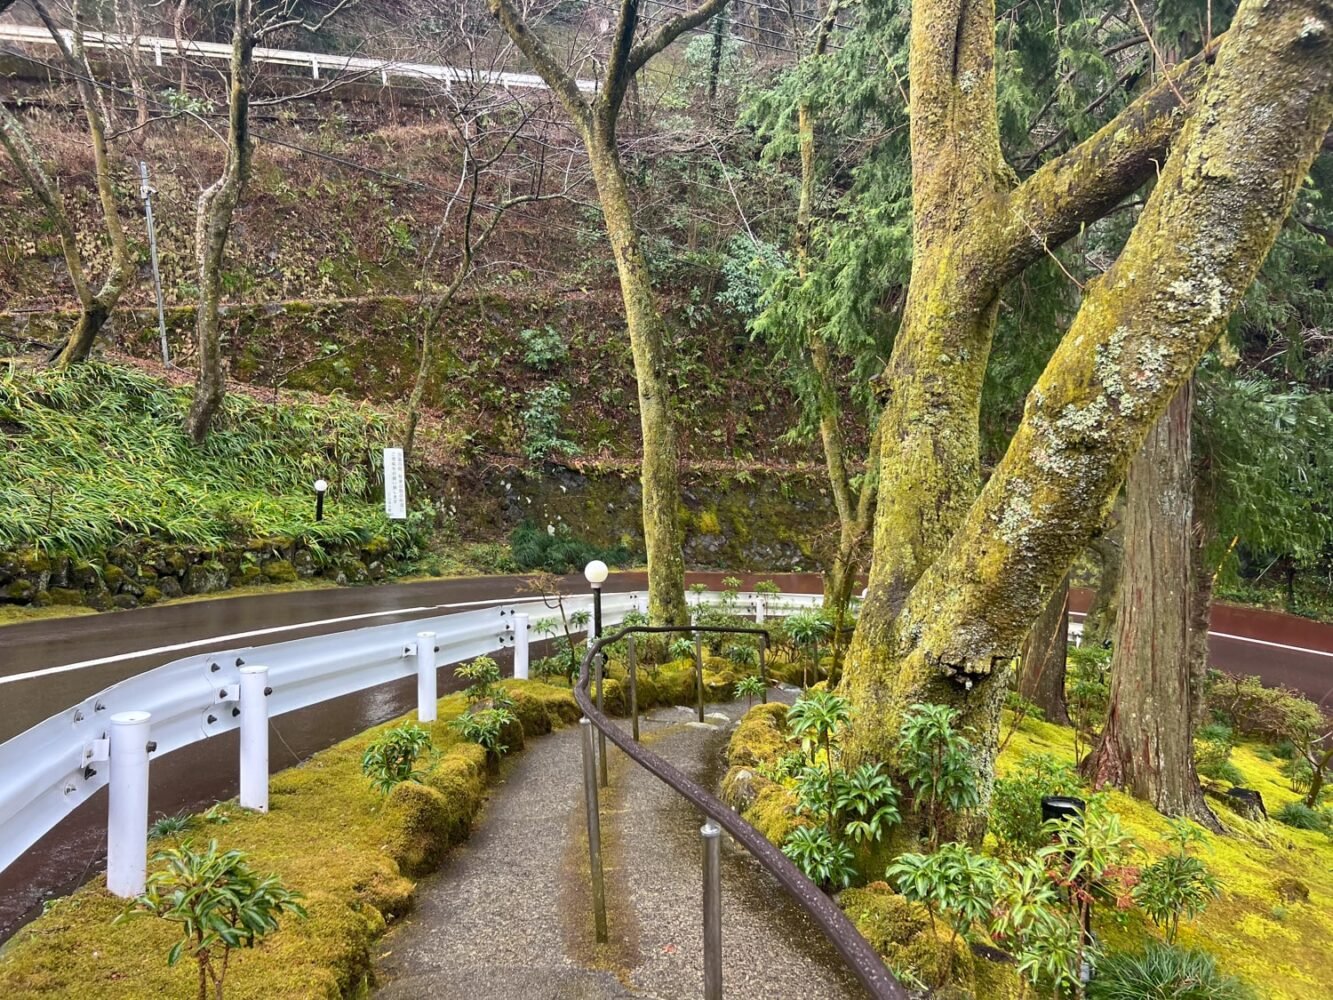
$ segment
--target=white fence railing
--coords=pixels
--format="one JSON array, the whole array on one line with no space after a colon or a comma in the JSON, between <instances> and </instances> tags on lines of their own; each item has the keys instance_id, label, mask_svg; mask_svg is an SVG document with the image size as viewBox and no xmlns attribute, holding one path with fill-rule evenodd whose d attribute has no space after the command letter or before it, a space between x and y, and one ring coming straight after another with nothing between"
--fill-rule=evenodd
<instances>
[{"instance_id":1,"label":"white fence railing","mask_svg":"<svg viewBox=\"0 0 1333 1000\"><path fill-rule=\"evenodd\" d=\"M4 870L70 813L108 783L113 763L126 760L125 768L143 766L143 781L128 807L112 794L111 821L128 812L129 833L109 839L130 844L142 867L142 830L146 825L147 763L150 755L159 756L240 728L243 796L248 758L262 776L263 802L267 802L267 752L246 747L246 730L267 741L267 723L256 726L254 719L284 714L397 680L418 676L420 703L433 709L435 668L513 647L520 677L526 674L530 622L554 614L542 601L530 601L259 646L224 649L185 657L119 682L0 744L0 871ZM691 605L717 604L729 599L736 613L763 620L766 615L777 617L822 603L818 595L725 595L690 594ZM639 594L607 593L602 602L604 628L621 622L627 612L643 607ZM242 726L244 693L258 683L264 697L249 726ZM565 598L567 612L591 609L590 596ZM266 677L259 683L248 668L267 667ZM417 644L433 632L434 651Z\"/></svg>"},{"instance_id":2,"label":"white fence railing","mask_svg":"<svg viewBox=\"0 0 1333 1000\"><path fill-rule=\"evenodd\" d=\"M393 77L441 81L448 90L454 84L523 89L546 89L546 83L536 74L504 72L381 59L313 53L302 51L255 47L252 60L258 64L293 66L309 69L314 79L320 79L322 73L347 73L362 76L377 76L387 86ZM84 34L85 49L127 50L134 48L153 55L156 66L163 66L164 55L175 57L178 53L175 39L156 36L131 36L89 31ZM50 34L44 27L0 23L0 39L32 45L56 45ZM186 60L229 61L231 54L231 44L186 40L182 44ZM580 91L592 93L598 88L594 80L577 80Z\"/></svg>"}]
</instances>

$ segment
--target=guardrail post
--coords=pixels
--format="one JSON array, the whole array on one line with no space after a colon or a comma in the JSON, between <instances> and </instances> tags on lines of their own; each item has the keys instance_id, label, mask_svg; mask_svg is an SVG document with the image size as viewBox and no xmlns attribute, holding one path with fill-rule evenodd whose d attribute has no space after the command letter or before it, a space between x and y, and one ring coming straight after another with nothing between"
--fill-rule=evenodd
<instances>
[{"instance_id":1,"label":"guardrail post","mask_svg":"<svg viewBox=\"0 0 1333 1000\"><path fill-rule=\"evenodd\" d=\"M242 807L264 812L268 811L269 773L269 734L267 696L270 690L267 685L268 666L248 665L239 669L240 747L240 778L239 803Z\"/></svg>"},{"instance_id":2,"label":"guardrail post","mask_svg":"<svg viewBox=\"0 0 1333 1000\"><path fill-rule=\"evenodd\" d=\"M597 943L604 943L608 941L605 897L600 838L600 827L594 745L592 735L592 723L586 716L580 719L583 775L591 878L592 884L595 935Z\"/></svg>"},{"instance_id":3,"label":"guardrail post","mask_svg":"<svg viewBox=\"0 0 1333 1000\"><path fill-rule=\"evenodd\" d=\"M767 669L766 665L768 638L767 634L764 634L759 637L759 663L760 677L762 682L763 688L761 695L761 703L767 704L768 682Z\"/></svg>"},{"instance_id":4,"label":"guardrail post","mask_svg":"<svg viewBox=\"0 0 1333 1000\"><path fill-rule=\"evenodd\" d=\"M639 718L637 696L637 661L635 636L631 634L626 637L627 647L627 667L632 728L632 737L636 743L640 741Z\"/></svg>"},{"instance_id":5,"label":"guardrail post","mask_svg":"<svg viewBox=\"0 0 1333 1000\"><path fill-rule=\"evenodd\" d=\"M764 623L766 614L765 599L762 595L757 594L755 598L755 623L761 625Z\"/></svg>"},{"instance_id":6,"label":"guardrail post","mask_svg":"<svg viewBox=\"0 0 1333 1000\"><path fill-rule=\"evenodd\" d=\"M604 684L605 656L599 653L594 658L596 673L596 693L598 710L604 712ZM599 730L598 735L598 753L601 787L609 787L606 739L605 734Z\"/></svg>"},{"instance_id":7,"label":"guardrail post","mask_svg":"<svg viewBox=\"0 0 1333 1000\"><path fill-rule=\"evenodd\" d=\"M435 644L436 634L432 632L422 632L417 635L416 659L417 668L418 718L420 722L435 722L437 717L437 677Z\"/></svg>"},{"instance_id":8,"label":"guardrail post","mask_svg":"<svg viewBox=\"0 0 1333 1000\"><path fill-rule=\"evenodd\" d=\"M705 720L703 665L702 646L703 642L702 633L695 632L695 654L697 707L698 721L702 724Z\"/></svg>"},{"instance_id":9,"label":"guardrail post","mask_svg":"<svg viewBox=\"0 0 1333 1000\"><path fill-rule=\"evenodd\" d=\"M709 818L701 828L703 851L703 927L704 949L704 1000L722 1000L722 933L720 849L721 829Z\"/></svg>"},{"instance_id":10,"label":"guardrail post","mask_svg":"<svg viewBox=\"0 0 1333 1000\"><path fill-rule=\"evenodd\" d=\"M107 844L107 887L112 894L122 898L133 898L144 892L147 862L146 848L148 820L149 754L153 748L148 739L151 719L149 712L126 712L113 715L110 720L109 753L109 798Z\"/></svg>"},{"instance_id":11,"label":"guardrail post","mask_svg":"<svg viewBox=\"0 0 1333 1000\"><path fill-rule=\"evenodd\" d=\"M528 614L519 613L514 616L514 651L513 655L514 675L515 680L529 680L529 650L530 618Z\"/></svg>"}]
</instances>

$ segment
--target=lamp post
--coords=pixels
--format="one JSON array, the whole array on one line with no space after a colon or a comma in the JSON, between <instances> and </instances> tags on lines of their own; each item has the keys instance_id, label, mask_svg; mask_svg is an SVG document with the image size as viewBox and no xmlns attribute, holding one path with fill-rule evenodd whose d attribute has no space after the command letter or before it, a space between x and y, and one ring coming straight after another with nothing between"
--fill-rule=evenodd
<instances>
[{"instance_id":1,"label":"lamp post","mask_svg":"<svg viewBox=\"0 0 1333 1000\"><path fill-rule=\"evenodd\" d=\"M315 521L322 521L325 495L328 487L327 481L323 479L317 479L314 484L314 488L316 496L315 513Z\"/></svg>"},{"instance_id":2,"label":"lamp post","mask_svg":"<svg viewBox=\"0 0 1333 1000\"><path fill-rule=\"evenodd\" d=\"M608 567L601 560L593 560L586 565L584 574L592 589L593 595L593 631L590 645L601 637L602 627L601 588L609 573ZM599 731L598 736L598 757L601 785L606 788L609 784L609 778L605 734ZM605 657L599 653L593 660L592 666L595 670L597 699L597 706L600 712L604 707L603 692L603 680Z\"/></svg>"},{"instance_id":3,"label":"lamp post","mask_svg":"<svg viewBox=\"0 0 1333 1000\"><path fill-rule=\"evenodd\" d=\"M586 565L584 574L593 591L593 631L594 639L600 638L602 633L601 590L603 584L609 575L609 570L605 563L600 560L593 560Z\"/></svg>"}]
</instances>

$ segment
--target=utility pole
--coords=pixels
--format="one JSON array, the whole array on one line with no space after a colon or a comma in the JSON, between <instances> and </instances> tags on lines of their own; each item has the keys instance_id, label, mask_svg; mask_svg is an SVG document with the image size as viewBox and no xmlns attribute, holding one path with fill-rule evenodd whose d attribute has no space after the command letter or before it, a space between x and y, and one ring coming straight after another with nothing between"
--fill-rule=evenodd
<instances>
[{"instance_id":1,"label":"utility pole","mask_svg":"<svg viewBox=\"0 0 1333 1000\"><path fill-rule=\"evenodd\" d=\"M146 162L140 160L141 195L144 205L149 242L162 356L163 366L170 366L170 361L158 253L151 196L156 192L150 185Z\"/></svg>"}]
</instances>

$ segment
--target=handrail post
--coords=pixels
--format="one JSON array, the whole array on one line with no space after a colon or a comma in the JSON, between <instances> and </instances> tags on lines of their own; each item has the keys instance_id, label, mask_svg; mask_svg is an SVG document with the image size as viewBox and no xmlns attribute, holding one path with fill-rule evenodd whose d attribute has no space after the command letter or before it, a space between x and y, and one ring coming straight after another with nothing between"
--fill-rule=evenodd
<instances>
[{"instance_id":1,"label":"handrail post","mask_svg":"<svg viewBox=\"0 0 1333 1000\"><path fill-rule=\"evenodd\" d=\"M134 898L144 892L146 879L149 776L149 753L155 748L149 740L151 713L132 711L113 715L110 720L109 748L109 797L107 843L107 888L113 895L123 898Z\"/></svg>"},{"instance_id":2,"label":"handrail post","mask_svg":"<svg viewBox=\"0 0 1333 1000\"><path fill-rule=\"evenodd\" d=\"M703 642L702 633L695 631L695 653L697 708L698 721L701 723L705 722L703 663L702 646Z\"/></svg>"},{"instance_id":3,"label":"handrail post","mask_svg":"<svg viewBox=\"0 0 1333 1000\"><path fill-rule=\"evenodd\" d=\"M721 830L709 817L700 829L703 846L703 922L704 966L704 1000L722 1000L722 933L720 852Z\"/></svg>"},{"instance_id":4,"label":"handrail post","mask_svg":"<svg viewBox=\"0 0 1333 1000\"><path fill-rule=\"evenodd\" d=\"M761 680L763 687L761 695L761 703L767 704L768 682L766 659L768 640L767 632L759 636L759 667Z\"/></svg>"},{"instance_id":5,"label":"handrail post","mask_svg":"<svg viewBox=\"0 0 1333 1000\"><path fill-rule=\"evenodd\" d=\"M598 735L598 752L600 779L601 787L609 787L606 735L599 730ZM599 652L594 657L596 670L597 705L599 712L604 712L604 686L605 656Z\"/></svg>"},{"instance_id":6,"label":"handrail post","mask_svg":"<svg viewBox=\"0 0 1333 1000\"><path fill-rule=\"evenodd\" d=\"M239 669L240 747L239 804L244 808L267 812L269 803L269 719L267 701L268 666L248 665Z\"/></svg>"},{"instance_id":7,"label":"handrail post","mask_svg":"<svg viewBox=\"0 0 1333 1000\"><path fill-rule=\"evenodd\" d=\"M596 942L605 944L608 940L604 881L603 877L597 783L592 726L591 720L584 716L580 721L584 788Z\"/></svg>"},{"instance_id":8,"label":"handrail post","mask_svg":"<svg viewBox=\"0 0 1333 1000\"><path fill-rule=\"evenodd\" d=\"M626 637L627 645L627 665L631 719L632 725L632 737L636 743L640 741L640 735L637 690L637 661L635 637L632 633Z\"/></svg>"}]
</instances>

